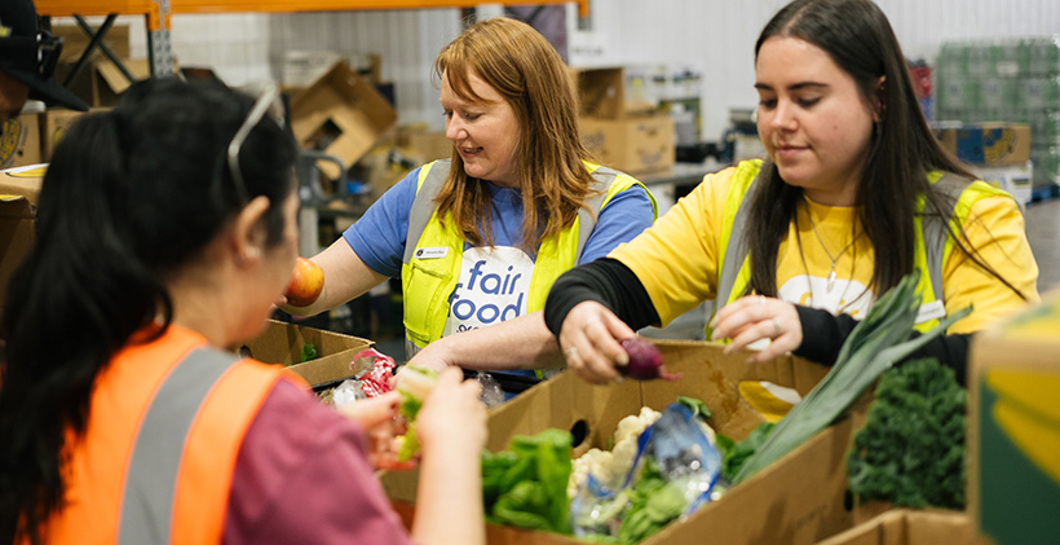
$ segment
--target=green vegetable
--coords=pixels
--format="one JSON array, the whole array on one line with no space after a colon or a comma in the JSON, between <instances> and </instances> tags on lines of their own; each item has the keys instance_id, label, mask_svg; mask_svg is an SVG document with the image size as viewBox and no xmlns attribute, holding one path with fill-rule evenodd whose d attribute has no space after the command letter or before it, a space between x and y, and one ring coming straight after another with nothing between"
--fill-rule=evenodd
<instances>
[{"instance_id":1,"label":"green vegetable","mask_svg":"<svg viewBox=\"0 0 1060 545\"><path fill-rule=\"evenodd\" d=\"M422 406L422 400L416 397L402 393L398 410L399 414L411 422L415 419Z\"/></svg>"},{"instance_id":2,"label":"green vegetable","mask_svg":"<svg viewBox=\"0 0 1060 545\"><path fill-rule=\"evenodd\" d=\"M423 398L427 396L437 381L437 373L431 369L412 365L404 365L399 373L401 378L398 390L401 396L398 412L407 422L407 429L405 434L396 438L398 442L397 461L406 461L411 459L419 452L420 448L415 430L415 420L422 406Z\"/></svg>"},{"instance_id":3,"label":"green vegetable","mask_svg":"<svg viewBox=\"0 0 1060 545\"><path fill-rule=\"evenodd\" d=\"M688 502L682 490L675 484L669 482L659 469L655 461L650 457L646 457L641 471L629 493L630 506L618 533L618 542L624 544L635 544L656 533L673 520L680 517L688 506Z\"/></svg>"},{"instance_id":4,"label":"green vegetable","mask_svg":"<svg viewBox=\"0 0 1060 545\"><path fill-rule=\"evenodd\" d=\"M742 441L738 442L723 434L716 434L716 444L722 457L722 477L731 482L742 467L746 460L759 449L774 427L773 423L763 422L752 431L747 438Z\"/></svg>"},{"instance_id":5,"label":"green vegetable","mask_svg":"<svg viewBox=\"0 0 1060 545\"><path fill-rule=\"evenodd\" d=\"M408 422L405 434L395 438L397 445L397 451L396 455L398 461L407 461L412 459L420 450L420 445L416 434L414 422Z\"/></svg>"},{"instance_id":6,"label":"green vegetable","mask_svg":"<svg viewBox=\"0 0 1060 545\"><path fill-rule=\"evenodd\" d=\"M971 307L955 313L943 320L932 330L909 341L920 306L921 298L916 292L920 274L915 269L876 302L864 320L855 327L842 346L834 367L789 414L779 421L760 448L748 458L734 478L734 483L739 483L780 458L838 419L882 373L943 332L953 323L970 313Z\"/></svg>"},{"instance_id":7,"label":"green vegetable","mask_svg":"<svg viewBox=\"0 0 1060 545\"><path fill-rule=\"evenodd\" d=\"M571 534L570 504L566 494L566 489L571 471L570 451L572 438L570 433L556 429L549 429L532 436L515 436L509 446L509 450L495 454L484 452L482 456L483 486L483 497L487 521L527 528Z\"/></svg>"},{"instance_id":8,"label":"green vegetable","mask_svg":"<svg viewBox=\"0 0 1060 545\"><path fill-rule=\"evenodd\" d=\"M909 362L885 373L878 384L865 426L855 437L855 443L848 460L849 485L851 492L866 500L892 501L897 506L919 508L931 506L961 510L965 507L965 431L967 392L957 384L954 372L934 359L922 359Z\"/></svg>"},{"instance_id":9,"label":"green vegetable","mask_svg":"<svg viewBox=\"0 0 1060 545\"><path fill-rule=\"evenodd\" d=\"M302 363L313 360L318 358L319 356L318 352L315 346L311 343L307 343L302 346L301 361Z\"/></svg>"},{"instance_id":10,"label":"green vegetable","mask_svg":"<svg viewBox=\"0 0 1060 545\"><path fill-rule=\"evenodd\" d=\"M704 402L699 399L686 396L678 396L677 401L690 409L693 415L704 421L713 417L712 413Z\"/></svg>"}]
</instances>

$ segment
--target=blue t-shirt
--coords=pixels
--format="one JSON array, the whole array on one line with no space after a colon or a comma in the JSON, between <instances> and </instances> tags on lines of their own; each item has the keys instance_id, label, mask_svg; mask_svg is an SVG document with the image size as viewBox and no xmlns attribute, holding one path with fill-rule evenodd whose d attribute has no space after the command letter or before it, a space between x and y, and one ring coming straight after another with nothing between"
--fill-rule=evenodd
<instances>
[{"instance_id":1,"label":"blue t-shirt","mask_svg":"<svg viewBox=\"0 0 1060 545\"><path fill-rule=\"evenodd\" d=\"M408 228L409 215L415 196L420 169L417 168L385 193L360 219L344 232L343 236L364 263L379 274L395 278L400 276ZM652 204L646 192L639 187L634 187L614 195L598 216L598 221L584 248L579 264L591 262L606 255L620 243L629 241L653 223ZM495 246L519 246L522 240L523 212L521 193L517 190L499 187L488 183L492 198L492 233ZM471 245L465 244L465 250Z\"/></svg>"},{"instance_id":2,"label":"blue t-shirt","mask_svg":"<svg viewBox=\"0 0 1060 545\"><path fill-rule=\"evenodd\" d=\"M464 252L465 261L458 284L450 298L450 311L444 335L512 318L525 312L526 292L534 258L521 250L523 219L523 202L519 190L501 187L488 183L491 199L492 232L494 249L482 248L470 250L470 244L465 243ZM409 216L415 197L420 169L416 169L390 189L368 209L365 215L344 232L343 237L366 265L378 273L390 277L400 277L408 229ZM578 264L590 262L606 255L620 243L629 241L652 224L654 215L651 201L644 189L636 186L613 196L598 216L597 224L586 242Z\"/></svg>"}]
</instances>

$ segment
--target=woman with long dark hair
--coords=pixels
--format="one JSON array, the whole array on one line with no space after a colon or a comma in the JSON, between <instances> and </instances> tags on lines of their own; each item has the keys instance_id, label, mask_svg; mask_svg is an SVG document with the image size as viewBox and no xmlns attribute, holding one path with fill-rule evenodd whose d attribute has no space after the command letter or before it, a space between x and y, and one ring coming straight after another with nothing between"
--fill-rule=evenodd
<instances>
[{"instance_id":1,"label":"woman with long dark hair","mask_svg":"<svg viewBox=\"0 0 1060 545\"><path fill-rule=\"evenodd\" d=\"M297 199L292 168L296 152L292 138L271 115L276 94L264 94L257 100L219 86L160 79L133 85L113 111L86 115L70 128L57 148L41 189L35 246L12 281L3 322L7 351L0 375L0 543L198 543L410 542L375 476L367 438L377 437L386 460L385 434L398 402L392 397L355 407L348 418L320 404L297 379L280 368L237 356L224 349L258 334L291 276L297 253ZM485 413L474 382L461 383L459 373L448 373L424 405L416 427L423 452L421 485L430 490L419 507L412 537L423 543L484 543L478 456L485 439Z\"/></svg>"},{"instance_id":2,"label":"woman with long dark hair","mask_svg":"<svg viewBox=\"0 0 1060 545\"><path fill-rule=\"evenodd\" d=\"M625 355L616 340L632 336L633 328L668 322L704 300L715 300L717 310L708 327L707 338L731 340L731 351L768 338L772 342L754 358L761 361L790 351L824 363L833 362L842 340L878 297L915 269L921 271L922 308L918 328L930 328L942 317L974 303L974 312L950 327L949 336L933 345L933 352L964 376L968 335L1036 297L1036 268L1017 203L1011 196L980 181L940 147L917 104L904 56L884 13L871 0L797 0L782 8L765 27L755 45L758 130L769 159L744 162L706 177L698 187L641 236L603 260L572 271L556 282L546 307L546 321L564 349L570 366L589 380L600 382L613 378Z\"/></svg>"}]
</instances>

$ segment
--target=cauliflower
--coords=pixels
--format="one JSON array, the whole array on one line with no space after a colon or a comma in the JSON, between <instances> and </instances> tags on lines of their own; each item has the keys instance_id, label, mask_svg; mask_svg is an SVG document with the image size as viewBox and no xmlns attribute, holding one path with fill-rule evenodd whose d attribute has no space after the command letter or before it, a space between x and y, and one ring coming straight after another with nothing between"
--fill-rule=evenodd
<instances>
[{"instance_id":1,"label":"cauliflower","mask_svg":"<svg viewBox=\"0 0 1060 545\"><path fill-rule=\"evenodd\" d=\"M572 471L567 488L568 497L573 498L579 489L588 479L588 475L592 474L605 487L615 489L621 486L632 465L637 452L637 440L643 431L661 417L661 413L645 406L638 415L630 415L619 421L613 436L614 440L612 450L608 451L595 448L589 450L582 456L573 461Z\"/></svg>"}]
</instances>

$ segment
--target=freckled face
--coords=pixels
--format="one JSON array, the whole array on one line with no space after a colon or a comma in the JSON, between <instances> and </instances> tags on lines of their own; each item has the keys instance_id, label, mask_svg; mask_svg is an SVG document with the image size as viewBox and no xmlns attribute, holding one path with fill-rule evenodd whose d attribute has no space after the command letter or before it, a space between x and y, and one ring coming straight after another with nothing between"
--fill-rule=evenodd
<instances>
[{"instance_id":1,"label":"freckled face","mask_svg":"<svg viewBox=\"0 0 1060 545\"><path fill-rule=\"evenodd\" d=\"M756 66L756 86L759 96L757 126L762 142L786 183L803 188L807 195L816 202L836 206L848 206L854 203L856 188L866 161L876 115L872 106L860 92L854 79L839 67L823 49L801 39L780 36L767 39L759 50Z\"/></svg>"},{"instance_id":2,"label":"freckled face","mask_svg":"<svg viewBox=\"0 0 1060 545\"><path fill-rule=\"evenodd\" d=\"M446 117L446 136L453 144L463 160L465 172L468 176L486 180L503 187L518 187L518 147L520 128L514 111L509 103L493 88L472 72L468 77L471 89L484 101L474 102L463 99L452 89L445 74L441 78L442 85L440 102Z\"/></svg>"}]
</instances>

